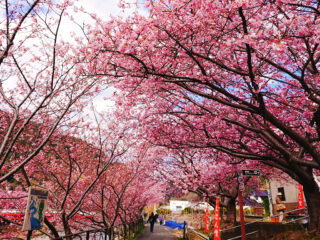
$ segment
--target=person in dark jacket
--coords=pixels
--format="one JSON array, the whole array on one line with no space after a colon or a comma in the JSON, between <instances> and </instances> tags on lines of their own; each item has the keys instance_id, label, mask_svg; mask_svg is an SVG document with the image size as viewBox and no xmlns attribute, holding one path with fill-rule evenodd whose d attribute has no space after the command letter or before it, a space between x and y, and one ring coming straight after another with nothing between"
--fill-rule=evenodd
<instances>
[{"instance_id":1,"label":"person in dark jacket","mask_svg":"<svg viewBox=\"0 0 320 240\"><path fill-rule=\"evenodd\" d=\"M155 214L152 212L149 217L147 222L151 223L150 224L150 232L153 232L154 227L154 223L155 223L157 219L157 215L153 215Z\"/></svg>"}]
</instances>

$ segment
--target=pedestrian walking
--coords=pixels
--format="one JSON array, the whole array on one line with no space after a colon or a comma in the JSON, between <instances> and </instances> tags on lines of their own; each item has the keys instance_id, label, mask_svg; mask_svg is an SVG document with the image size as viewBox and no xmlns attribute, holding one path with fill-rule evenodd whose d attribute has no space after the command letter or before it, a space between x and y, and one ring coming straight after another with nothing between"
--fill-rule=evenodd
<instances>
[{"instance_id":1,"label":"pedestrian walking","mask_svg":"<svg viewBox=\"0 0 320 240\"><path fill-rule=\"evenodd\" d=\"M149 217L147 222L151 223L150 224L150 232L153 232L154 226L155 221L156 223L157 216L152 212Z\"/></svg>"},{"instance_id":2,"label":"pedestrian walking","mask_svg":"<svg viewBox=\"0 0 320 240\"><path fill-rule=\"evenodd\" d=\"M163 217L162 213L160 213L159 218L160 225L164 224L163 223Z\"/></svg>"}]
</instances>

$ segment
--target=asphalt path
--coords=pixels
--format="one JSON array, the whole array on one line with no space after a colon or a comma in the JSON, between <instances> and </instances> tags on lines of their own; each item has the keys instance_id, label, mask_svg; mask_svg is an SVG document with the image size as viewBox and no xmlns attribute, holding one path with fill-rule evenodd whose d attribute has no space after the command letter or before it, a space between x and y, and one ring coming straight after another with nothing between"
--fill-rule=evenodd
<instances>
[{"instance_id":1,"label":"asphalt path","mask_svg":"<svg viewBox=\"0 0 320 240\"><path fill-rule=\"evenodd\" d=\"M154 224L154 228L153 232L150 232L150 224L146 224L143 234L136 239L138 240L175 240L175 238L173 234L174 230L171 228L163 225L159 225L159 223Z\"/></svg>"}]
</instances>

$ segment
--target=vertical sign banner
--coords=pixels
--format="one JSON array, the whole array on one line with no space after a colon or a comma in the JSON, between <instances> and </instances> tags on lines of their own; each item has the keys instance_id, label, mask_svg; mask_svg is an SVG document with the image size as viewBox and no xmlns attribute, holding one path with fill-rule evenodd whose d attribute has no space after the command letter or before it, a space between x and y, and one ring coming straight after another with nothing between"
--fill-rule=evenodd
<instances>
[{"instance_id":1,"label":"vertical sign banner","mask_svg":"<svg viewBox=\"0 0 320 240\"><path fill-rule=\"evenodd\" d=\"M205 232L208 233L209 233L209 217L208 202L207 205L205 216Z\"/></svg>"},{"instance_id":2,"label":"vertical sign banner","mask_svg":"<svg viewBox=\"0 0 320 240\"><path fill-rule=\"evenodd\" d=\"M300 209L305 208L305 205L303 191L302 186L300 183L298 186L298 208Z\"/></svg>"},{"instance_id":3,"label":"vertical sign banner","mask_svg":"<svg viewBox=\"0 0 320 240\"><path fill-rule=\"evenodd\" d=\"M36 230L41 229L41 225L44 219L44 214L46 210L47 204L48 190L40 188L30 187L28 196L28 200L24 218L23 229L21 230L25 231Z\"/></svg>"},{"instance_id":4,"label":"vertical sign banner","mask_svg":"<svg viewBox=\"0 0 320 240\"><path fill-rule=\"evenodd\" d=\"M219 197L216 198L216 203L214 219L214 240L221 240L220 227L220 218L219 201Z\"/></svg>"}]
</instances>

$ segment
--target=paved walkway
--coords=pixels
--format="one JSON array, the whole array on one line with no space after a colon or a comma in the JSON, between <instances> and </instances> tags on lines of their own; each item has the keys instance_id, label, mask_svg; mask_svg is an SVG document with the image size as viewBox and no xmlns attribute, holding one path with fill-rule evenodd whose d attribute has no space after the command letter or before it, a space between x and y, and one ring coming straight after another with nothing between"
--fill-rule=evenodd
<instances>
[{"instance_id":1,"label":"paved walkway","mask_svg":"<svg viewBox=\"0 0 320 240\"><path fill-rule=\"evenodd\" d=\"M150 229L150 225L148 224L146 224L143 234L136 239L138 240L174 240L175 238L173 234L174 230L171 228L166 226L160 225L158 224L160 223L156 223L154 226L154 230L151 234Z\"/></svg>"}]
</instances>

